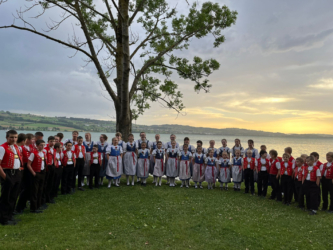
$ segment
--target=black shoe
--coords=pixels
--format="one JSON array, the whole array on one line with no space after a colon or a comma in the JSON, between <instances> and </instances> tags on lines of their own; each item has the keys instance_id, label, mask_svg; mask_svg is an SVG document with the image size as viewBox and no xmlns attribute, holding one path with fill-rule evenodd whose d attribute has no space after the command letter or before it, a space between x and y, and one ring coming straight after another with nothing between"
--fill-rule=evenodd
<instances>
[{"instance_id":1,"label":"black shoe","mask_svg":"<svg viewBox=\"0 0 333 250\"><path fill-rule=\"evenodd\" d=\"M78 190L83 191L85 191L84 188L80 187L79 186Z\"/></svg>"},{"instance_id":2,"label":"black shoe","mask_svg":"<svg viewBox=\"0 0 333 250\"><path fill-rule=\"evenodd\" d=\"M43 213L43 211L41 210L31 210L30 213Z\"/></svg>"}]
</instances>

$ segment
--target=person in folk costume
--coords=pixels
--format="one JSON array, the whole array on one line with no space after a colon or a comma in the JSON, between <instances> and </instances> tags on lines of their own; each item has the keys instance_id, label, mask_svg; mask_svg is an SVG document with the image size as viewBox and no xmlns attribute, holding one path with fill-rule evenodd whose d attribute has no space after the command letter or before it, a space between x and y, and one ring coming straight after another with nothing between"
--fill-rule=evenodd
<instances>
[{"instance_id":1,"label":"person in folk costume","mask_svg":"<svg viewBox=\"0 0 333 250\"><path fill-rule=\"evenodd\" d=\"M57 135L55 136L59 137L59 142L64 148L64 142L63 144L62 140L64 137L63 133L57 133Z\"/></svg>"},{"instance_id":2,"label":"person in folk costume","mask_svg":"<svg viewBox=\"0 0 333 250\"><path fill-rule=\"evenodd\" d=\"M248 142L248 147L249 148L245 149L244 153L245 151L247 155L247 152L249 149L252 153L251 157L257 159L261 158L260 157L258 150L259 149L254 148L254 141L251 139L249 139Z\"/></svg>"},{"instance_id":3,"label":"person in folk costume","mask_svg":"<svg viewBox=\"0 0 333 250\"><path fill-rule=\"evenodd\" d=\"M42 213L41 209L45 209L46 207L42 207L42 200L43 190L45 186L44 184L46 173L46 167L48 163L47 160L48 154L44 149L46 143L42 140L37 140L36 142L37 150L35 150L30 154L27 166L31 174L32 178L31 185L30 208L30 212L35 213Z\"/></svg>"},{"instance_id":4,"label":"person in folk costume","mask_svg":"<svg viewBox=\"0 0 333 250\"><path fill-rule=\"evenodd\" d=\"M223 151L219 160L218 159L219 171L219 182L221 183L220 188L220 190L223 190L223 185L225 185L224 189L227 190L228 190L228 183L232 182L231 181L231 164L229 156L226 150L224 151Z\"/></svg>"},{"instance_id":5,"label":"person in folk costume","mask_svg":"<svg viewBox=\"0 0 333 250\"><path fill-rule=\"evenodd\" d=\"M267 160L267 151L263 150L261 150L260 153L260 157L257 161L256 171L258 174L257 189L258 187L258 197L265 198L266 198L268 185L269 176L270 166L270 162L268 158Z\"/></svg>"},{"instance_id":6,"label":"person in folk costume","mask_svg":"<svg viewBox=\"0 0 333 250\"><path fill-rule=\"evenodd\" d=\"M303 183L306 196L306 199L307 209L310 210L310 215L316 215L317 213L318 208L320 204L319 198L320 194L320 185L321 173L319 168L315 163L315 157L311 155L307 158L307 163L308 167L303 170Z\"/></svg>"},{"instance_id":7,"label":"person in folk costume","mask_svg":"<svg viewBox=\"0 0 333 250\"><path fill-rule=\"evenodd\" d=\"M138 157L137 168L137 177L141 179L141 184L142 186L146 186L146 179L148 178L149 174L149 159L150 151L147 147L147 143L145 142L141 142L141 149L138 149L137 152Z\"/></svg>"},{"instance_id":8,"label":"person in folk costume","mask_svg":"<svg viewBox=\"0 0 333 250\"><path fill-rule=\"evenodd\" d=\"M178 148L179 148L179 143L176 142L176 136L175 134L171 134L170 136L170 140L171 141L167 142L165 146L166 150L170 148L172 148L172 142L175 142L175 147ZM167 162L167 158L166 156L165 169L165 173L166 173L168 165ZM170 179L167 175L167 183L165 184L169 185L170 181ZM167 154L166 155L167 157Z\"/></svg>"},{"instance_id":9,"label":"person in folk costume","mask_svg":"<svg viewBox=\"0 0 333 250\"><path fill-rule=\"evenodd\" d=\"M303 181L303 171L306 170L307 170L308 166L306 160L308 156L307 154L302 154L301 157L302 158L304 163L303 162L302 169L302 182L298 196L298 205L299 203L298 207L301 209L304 209L305 207L305 201L304 203L305 195L305 191Z\"/></svg>"},{"instance_id":10,"label":"person in folk costume","mask_svg":"<svg viewBox=\"0 0 333 250\"><path fill-rule=\"evenodd\" d=\"M100 169L102 162L103 158L102 154L98 152L98 145L93 145L92 151L88 154L90 154L89 170L90 168L89 181L89 188L92 189L93 189L93 180L95 177L95 188L99 188L99 177Z\"/></svg>"},{"instance_id":11,"label":"person in folk costume","mask_svg":"<svg viewBox=\"0 0 333 250\"><path fill-rule=\"evenodd\" d=\"M33 145L32 146L33 149L36 150L37 150L37 148L36 141L39 140L43 140L44 135L43 134L42 132L36 132L35 135L35 140Z\"/></svg>"},{"instance_id":12,"label":"person in folk costume","mask_svg":"<svg viewBox=\"0 0 333 250\"><path fill-rule=\"evenodd\" d=\"M46 209L48 207L46 203L55 203L54 198L52 195L53 187L54 187L55 173L55 164L54 166L55 152L56 151L54 148L55 140L54 136L49 136L48 139L48 143L44 150L47 156L47 164L45 167L45 175L43 192L42 197L42 209Z\"/></svg>"},{"instance_id":13,"label":"person in folk costume","mask_svg":"<svg viewBox=\"0 0 333 250\"><path fill-rule=\"evenodd\" d=\"M34 138L34 135L29 133L30 134L26 134L26 137L25 144L21 146L21 150L24 168L23 172L23 176L21 184L21 190L17 204L16 209L17 214L21 214L26 207L26 204L29 199L30 201L31 187L31 183L32 177L31 173L27 167L28 160L30 155L33 150L30 146L33 142L32 143L32 138Z\"/></svg>"},{"instance_id":14,"label":"person in folk costume","mask_svg":"<svg viewBox=\"0 0 333 250\"><path fill-rule=\"evenodd\" d=\"M234 184L234 191L240 191L241 185L241 183L243 179L243 159L241 156L241 151L238 149L236 149L235 152L235 157L232 158L232 164L231 162L232 168L232 176Z\"/></svg>"},{"instance_id":15,"label":"person in folk costume","mask_svg":"<svg viewBox=\"0 0 333 250\"><path fill-rule=\"evenodd\" d=\"M292 149L291 147L287 147L284 149L284 153L286 153L290 155L289 162L293 163L292 164L292 169L296 168L295 167L295 160L293 156L292 155ZM292 185L291 188L291 201L293 198L294 195L295 197L295 185ZM293 175L292 178L293 180Z\"/></svg>"},{"instance_id":16,"label":"person in folk costume","mask_svg":"<svg viewBox=\"0 0 333 250\"><path fill-rule=\"evenodd\" d=\"M23 158L23 153L22 146L24 146L26 141L26 135L22 133L18 134L18 139L16 144L18 147L20 151L21 156L22 154L22 160ZM23 163L22 176L20 191L18 192L18 196L23 189L24 184L25 186L24 181L25 181L24 178L24 173L25 165L23 160Z\"/></svg>"},{"instance_id":17,"label":"person in folk costume","mask_svg":"<svg viewBox=\"0 0 333 250\"><path fill-rule=\"evenodd\" d=\"M157 148L153 150L152 154L154 158L154 170L153 175L156 183L155 186L159 185L161 187L162 177L164 174L164 170L165 166L164 161L165 149L163 148L163 144L160 140L158 143L157 141Z\"/></svg>"},{"instance_id":18,"label":"person in folk costume","mask_svg":"<svg viewBox=\"0 0 333 250\"><path fill-rule=\"evenodd\" d=\"M148 148L150 148L150 164L149 173L153 175L154 171L154 164L155 166L153 151L158 148L157 147L158 142L160 142L160 136L161 135L157 134L155 136L155 141L153 142L151 142L150 147L148 145ZM157 177L154 176L153 182L152 182L153 184L156 183ZM165 148L163 144L163 141L162 143L162 149L164 150Z\"/></svg>"},{"instance_id":19,"label":"person in folk costume","mask_svg":"<svg viewBox=\"0 0 333 250\"><path fill-rule=\"evenodd\" d=\"M133 134L129 134L128 137L128 142L125 144L124 145L123 151L124 151L123 161L124 169L124 174L126 175L127 185L128 186L130 185L129 178L131 175L132 179L132 186L134 186L134 176L136 175L137 161L137 146L134 140L134 136Z\"/></svg>"},{"instance_id":20,"label":"person in folk costume","mask_svg":"<svg viewBox=\"0 0 333 250\"><path fill-rule=\"evenodd\" d=\"M90 174L90 166L91 158L90 158L94 143L91 138L91 134L89 133L85 133L85 141L83 141L83 145L85 148L85 160L84 167L82 173L83 176L81 184L82 188L84 185L84 176L86 176L87 180L87 186L89 186Z\"/></svg>"},{"instance_id":21,"label":"person in folk costume","mask_svg":"<svg viewBox=\"0 0 333 250\"><path fill-rule=\"evenodd\" d=\"M333 162L333 152L327 152L326 157L327 163L321 165L320 168L321 173L322 177L321 181L322 183L322 193L323 205L321 210L324 211L328 210L329 213L333 213ZM330 206L328 206L328 193L330 196Z\"/></svg>"},{"instance_id":22,"label":"person in folk costume","mask_svg":"<svg viewBox=\"0 0 333 250\"><path fill-rule=\"evenodd\" d=\"M192 155L193 157L194 152L195 154L196 149L192 144L191 146L190 141L189 137L185 137L184 140L184 146L185 144L188 145L188 150ZM192 177L193 172L193 168L192 159L190 162L190 173ZM179 147L180 151L183 151L183 146L181 146ZM189 181L188 185L191 186L191 184Z\"/></svg>"},{"instance_id":23,"label":"person in folk costume","mask_svg":"<svg viewBox=\"0 0 333 250\"><path fill-rule=\"evenodd\" d=\"M217 166L218 162L217 158L214 157L214 151L213 149L209 149L208 157L206 157L205 162L205 180L208 184L208 189L213 189L213 185L216 181L218 173L217 170Z\"/></svg>"},{"instance_id":24,"label":"person in folk costume","mask_svg":"<svg viewBox=\"0 0 333 250\"><path fill-rule=\"evenodd\" d=\"M76 176L78 176L78 190L83 191L84 191L82 184L84 178L83 174L83 170L85 165L85 161L86 149L84 145L83 144L83 138L80 136L78 136L77 139L77 143L78 144L74 145L74 150L76 157L76 163L74 171L72 186L72 191L75 192L76 180Z\"/></svg>"},{"instance_id":25,"label":"person in folk costume","mask_svg":"<svg viewBox=\"0 0 333 250\"><path fill-rule=\"evenodd\" d=\"M182 188L185 184L186 188L189 188L189 181L191 177L190 165L192 157L192 153L188 150L188 145L186 144L185 143L182 147L183 150L181 152L180 150L178 151L179 159L179 178L182 182L181 187Z\"/></svg>"},{"instance_id":26,"label":"person in folk costume","mask_svg":"<svg viewBox=\"0 0 333 250\"><path fill-rule=\"evenodd\" d=\"M251 195L254 195L254 172L257 166L257 162L256 158L252 157L253 155L253 151L251 150L247 150L246 153L246 157L244 157L243 162L244 179L245 183L245 194L251 192Z\"/></svg>"},{"instance_id":27,"label":"person in folk costume","mask_svg":"<svg viewBox=\"0 0 333 250\"><path fill-rule=\"evenodd\" d=\"M300 157L296 159L295 163L295 167L293 170L293 175L295 189L294 187L295 192L294 195L295 202L299 202L299 199L302 186L302 182L303 176L302 177L303 167L304 162L303 158ZM304 203L304 199L303 197L303 201Z\"/></svg>"},{"instance_id":28,"label":"person in folk costume","mask_svg":"<svg viewBox=\"0 0 333 250\"><path fill-rule=\"evenodd\" d=\"M236 138L235 140L235 144L233 148L231 149L232 157L234 158L236 155L236 150L239 150L240 151L240 155L242 158L245 154L245 151L241 144L241 143L240 139Z\"/></svg>"},{"instance_id":29,"label":"person in folk costume","mask_svg":"<svg viewBox=\"0 0 333 250\"><path fill-rule=\"evenodd\" d=\"M210 140L209 143L210 144L209 148L207 148L206 152L207 150L206 156L208 157L210 149L211 150L213 150L213 157L216 158L218 157L218 153L217 153L218 151L215 147L215 140Z\"/></svg>"},{"instance_id":30,"label":"person in folk costume","mask_svg":"<svg viewBox=\"0 0 333 250\"><path fill-rule=\"evenodd\" d=\"M55 157L54 161L55 169L55 177L54 184L52 190L52 196L54 197L58 197L58 192L61 182L63 171L63 169L62 162L64 154L63 153L63 145L62 147L61 143L58 142L54 144L55 153Z\"/></svg>"},{"instance_id":31,"label":"person in folk costume","mask_svg":"<svg viewBox=\"0 0 333 250\"><path fill-rule=\"evenodd\" d=\"M179 153L179 146L177 149L176 145L176 141L172 141L171 144L171 148L168 148L166 151L166 175L169 179L170 183L169 185L170 187L174 187L176 186L175 179L179 174L179 165L178 161Z\"/></svg>"},{"instance_id":32,"label":"person in folk costume","mask_svg":"<svg viewBox=\"0 0 333 250\"><path fill-rule=\"evenodd\" d=\"M122 139L122 134L119 132L118 131L115 135L115 136L118 140L118 146L122 147L123 148L125 143Z\"/></svg>"},{"instance_id":33,"label":"person in folk costume","mask_svg":"<svg viewBox=\"0 0 333 250\"><path fill-rule=\"evenodd\" d=\"M194 181L196 190L198 188L197 184L199 181L199 185L201 189L203 188L202 185L202 183L205 179L205 160L206 156L202 151L202 146L201 148L200 146L196 148L196 152L194 154L192 158L193 170L192 180Z\"/></svg>"},{"instance_id":34,"label":"person in folk costume","mask_svg":"<svg viewBox=\"0 0 333 250\"><path fill-rule=\"evenodd\" d=\"M206 155L206 157L208 152L207 149L202 146L203 144L204 143L200 140L199 140L195 143L197 143L197 147L195 152L197 152L197 150L200 146L201 148L202 153Z\"/></svg>"},{"instance_id":35,"label":"person in folk costume","mask_svg":"<svg viewBox=\"0 0 333 250\"><path fill-rule=\"evenodd\" d=\"M270 160L271 164L270 169L270 181L272 189L271 195L269 199L275 200L276 198L277 200L278 201L282 201L282 195L280 186L279 181L280 171L281 167L281 163L278 157L278 154L276 150L270 150L269 155L270 153L271 158Z\"/></svg>"},{"instance_id":36,"label":"person in folk costume","mask_svg":"<svg viewBox=\"0 0 333 250\"><path fill-rule=\"evenodd\" d=\"M98 147L98 152L101 153L102 157L102 164L100 170L100 179L99 183L101 187L103 184L103 178L105 177L106 173L106 168L108 164L108 160L106 156L106 149L109 145L107 141L108 137L104 134L101 134L99 143L98 141L97 143Z\"/></svg>"},{"instance_id":37,"label":"person in folk costume","mask_svg":"<svg viewBox=\"0 0 333 250\"><path fill-rule=\"evenodd\" d=\"M292 198L292 187L293 183L292 179L293 173L293 163L288 159L290 159L290 155L288 153L284 153L283 156L283 163L281 163L280 175L281 181L281 191L283 192L284 196L284 204L288 205L289 206L291 202Z\"/></svg>"},{"instance_id":38,"label":"person in folk costume","mask_svg":"<svg viewBox=\"0 0 333 250\"><path fill-rule=\"evenodd\" d=\"M118 188L119 187L121 175L123 174L123 166L122 161L123 153L123 149L118 143L118 139L119 138L116 137L112 138L112 145L109 145L107 149L106 150L106 156L108 161L108 165L106 169L106 177L108 180L108 188L112 188L111 187L112 180L115 180L115 184Z\"/></svg>"},{"instance_id":39,"label":"person in folk costume","mask_svg":"<svg viewBox=\"0 0 333 250\"><path fill-rule=\"evenodd\" d=\"M267 149L266 145L261 145L260 148L261 151L266 151L267 153ZM266 159L270 160L270 156L268 153Z\"/></svg>"},{"instance_id":40,"label":"person in folk costume","mask_svg":"<svg viewBox=\"0 0 333 250\"><path fill-rule=\"evenodd\" d=\"M75 146L78 142L78 140L79 132L77 131L73 131L72 134L72 139L66 139L64 143L65 145L68 141L72 143L73 147L74 150L74 144Z\"/></svg>"},{"instance_id":41,"label":"person in folk costume","mask_svg":"<svg viewBox=\"0 0 333 250\"><path fill-rule=\"evenodd\" d=\"M61 193L64 195L69 194L73 194L72 185L74 175L74 171L76 163L76 157L75 152L72 150L73 144L69 141L65 143L65 151L63 151L63 157L62 161L63 171L61 183Z\"/></svg>"},{"instance_id":42,"label":"person in folk costume","mask_svg":"<svg viewBox=\"0 0 333 250\"><path fill-rule=\"evenodd\" d=\"M314 165L318 167L319 169L320 167L322 164L323 163L319 161L319 154L317 152L313 152L309 155L312 156L316 159L315 160ZM321 194L319 191L319 199L318 201L320 205L321 202ZM319 190L320 188L320 182L319 184Z\"/></svg>"},{"instance_id":43,"label":"person in folk costume","mask_svg":"<svg viewBox=\"0 0 333 250\"><path fill-rule=\"evenodd\" d=\"M228 156L228 160L229 158L230 160L231 150L227 145L227 141L226 139L222 139L221 141L222 145L222 147L218 148L217 152L218 158L218 159L223 158L222 156L223 152L226 152Z\"/></svg>"},{"instance_id":44,"label":"person in folk costume","mask_svg":"<svg viewBox=\"0 0 333 250\"><path fill-rule=\"evenodd\" d=\"M144 142L146 143L146 148L150 147L149 146L149 140L146 139L146 133L144 132L140 132L140 140L139 138L136 142L136 146L137 150L141 149L141 145L143 141ZM141 181L140 180L140 177L137 176L137 182Z\"/></svg>"}]
</instances>

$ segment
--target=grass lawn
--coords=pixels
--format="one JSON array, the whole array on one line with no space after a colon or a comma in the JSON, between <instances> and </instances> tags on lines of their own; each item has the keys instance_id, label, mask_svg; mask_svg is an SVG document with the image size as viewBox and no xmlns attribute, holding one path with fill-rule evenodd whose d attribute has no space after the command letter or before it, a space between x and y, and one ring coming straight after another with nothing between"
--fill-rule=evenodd
<instances>
[{"instance_id":1,"label":"grass lawn","mask_svg":"<svg viewBox=\"0 0 333 250\"><path fill-rule=\"evenodd\" d=\"M36 215L26 212L18 217L22 220L15 226L0 226L0 249L151 249L250 249L333 249L333 215L328 213L320 212L315 216L309 216L307 212L301 211L293 205L288 207L278 202L243 194L243 192L225 191L220 191L218 187L213 190L189 189L177 187L173 188L168 186L156 187L152 185L149 178L147 188L139 185L127 187L123 179L120 188L114 187L107 189L105 184L101 189L87 190L83 192L78 191L73 195L61 196L57 198L57 203L50 206L44 213Z\"/></svg>"}]
</instances>

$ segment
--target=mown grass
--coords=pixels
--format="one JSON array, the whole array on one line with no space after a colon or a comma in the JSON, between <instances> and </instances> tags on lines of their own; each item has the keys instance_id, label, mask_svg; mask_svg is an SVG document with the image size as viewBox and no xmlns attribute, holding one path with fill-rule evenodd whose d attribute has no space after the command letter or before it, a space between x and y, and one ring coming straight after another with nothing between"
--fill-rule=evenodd
<instances>
[{"instance_id":1,"label":"mown grass","mask_svg":"<svg viewBox=\"0 0 333 250\"><path fill-rule=\"evenodd\" d=\"M333 215L322 212L315 216L311 216L293 206L288 207L280 203L266 199L262 199L231 190L227 191L200 189L162 186L156 187L149 183L146 188L139 185L127 187L123 181L120 188L114 187L107 189L105 185L101 188L59 197L56 204L52 205L42 214L36 215L26 212L18 217L22 220L15 226L0 226L0 243L1 249L203 249L329 249L333 249Z\"/></svg>"}]
</instances>

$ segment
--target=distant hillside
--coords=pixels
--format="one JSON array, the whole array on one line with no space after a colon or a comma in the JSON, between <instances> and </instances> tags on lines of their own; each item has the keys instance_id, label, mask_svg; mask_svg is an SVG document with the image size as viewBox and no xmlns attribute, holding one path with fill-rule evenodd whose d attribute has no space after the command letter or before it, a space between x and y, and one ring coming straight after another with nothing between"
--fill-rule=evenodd
<instances>
[{"instance_id":1,"label":"distant hillside","mask_svg":"<svg viewBox=\"0 0 333 250\"><path fill-rule=\"evenodd\" d=\"M87 118L61 117L51 117L29 114L22 114L12 113L8 111L0 111L0 130L15 129L19 130L42 131L74 131L72 130L95 132L116 132L116 123L112 121L95 120ZM220 129L210 128L196 127L168 124L146 126L148 125L143 125L133 124L133 133L137 133L144 131L147 133L154 133L169 134L173 133L178 134L203 134L226 135L249 136L285 137L301 137L310 138L317 137L333 138L333 135L321 134L290 134L276 133L252 130L233 128Z\"/></svg>"}]
</instances>

